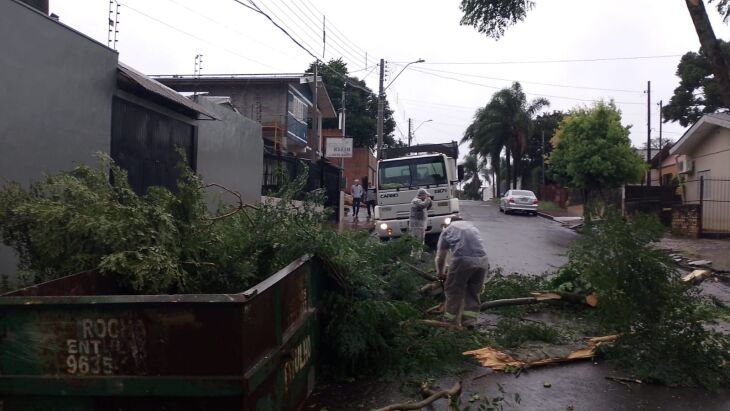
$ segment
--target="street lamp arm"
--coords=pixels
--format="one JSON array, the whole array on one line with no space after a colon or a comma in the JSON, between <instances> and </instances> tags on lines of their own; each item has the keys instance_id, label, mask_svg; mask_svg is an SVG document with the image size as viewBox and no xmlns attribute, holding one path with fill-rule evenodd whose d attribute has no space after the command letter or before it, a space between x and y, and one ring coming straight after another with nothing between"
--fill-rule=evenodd
<instances>
[{"instance_id":1,"label":"street lamp arm","mask_svg":"<svg viewBox=\"0 0 730 411\"><path fill-rule=\"evenodd\" d=\"M421 63L426 61L423 59L419 59L416 61L410 62L406 64L396 76L390 82L383 90L383 92L388 89L401 74L412 64Z\"/></svg>"},{"instance_id":2,"label":"street lamp arm","mask_svg":"<svg viewBox=\"0 0 730 411\"><path fill-rule=\"evenodd\" d=\"M415 133L422 125L426 123L434 121L431 119L421 122L413 131L414 135Z\"/></svg>"}]
</instances>

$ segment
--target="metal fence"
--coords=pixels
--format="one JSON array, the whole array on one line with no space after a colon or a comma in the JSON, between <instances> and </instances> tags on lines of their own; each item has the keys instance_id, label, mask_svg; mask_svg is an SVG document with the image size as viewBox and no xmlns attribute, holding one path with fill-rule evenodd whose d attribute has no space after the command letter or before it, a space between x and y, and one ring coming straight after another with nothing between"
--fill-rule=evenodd
<instances>
[{"instance_id":1,"label":"metal fence","mask_svg":"<svg viewBox=\"0 0 730 411\"><path fill-rule=\"evenodd\" d=\"M308 192L316 190L323 190L325 197L324 207L331 207L338 212L339 208L339 194L341 190L341 169L325 160L314 161L267 152L264 155L262 195L269 195L279 189L284 182L282 178L294 180L306 170L308 171L308 180L304 190ZM286 170L283 176L278 170Z\"/></svg>"},{"instance_id":2,"label":"metal fence","mask_svg":"<svg viewBox=\"0 0 730 411\"><path fill-rule=\"evenodd\" d=\"M625 214L646 213L654 214L658 216L663 224L667 226L671 226L671 211L673 206L681 203L681 198L675 195L675 187L670 185L666 186L634 186L628 185L624 187L624 194L623 211Z\"/></svg>"},{"instance_id":3,"label":"metal fence","mask_svg":"<svg viewBox=\"0 0 730 411\"><path fill-rule=\"evenodd\" d=\"M682 187L682 195L684 200L684 204L699 204L702 210L701 223L701 234L706 236L721 235L730 235L730 179L705 178L701 175L700 178L686 181Z\"/></svg>"}]
</instances>

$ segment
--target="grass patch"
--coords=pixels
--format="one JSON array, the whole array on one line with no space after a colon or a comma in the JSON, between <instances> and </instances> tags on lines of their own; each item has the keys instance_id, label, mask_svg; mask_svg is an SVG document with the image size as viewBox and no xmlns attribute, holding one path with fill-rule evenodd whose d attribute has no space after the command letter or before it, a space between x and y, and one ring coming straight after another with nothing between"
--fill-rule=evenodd
<instances>
[{"instance_id":1,"label":"grass patch","mask_svg":"<svg viewBox=\"0 0 730 411\"><path fill-rule=\"evenodd\" d=\"M553 202L549 201L540 201L538 205L538 210L541 211L549 211L561 209L558 205Z\"/></svg>"}]
</instances>

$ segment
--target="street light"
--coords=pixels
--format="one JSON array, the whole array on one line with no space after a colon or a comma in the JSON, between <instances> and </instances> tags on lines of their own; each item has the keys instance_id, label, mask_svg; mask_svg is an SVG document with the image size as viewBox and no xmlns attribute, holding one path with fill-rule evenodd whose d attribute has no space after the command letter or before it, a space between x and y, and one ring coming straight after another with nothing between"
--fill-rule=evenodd
<instances>
[{"instance_id":1,"label":"street light","mask_svg":"<svg viewBox=\"0 0 730 411\"><path fill-rule=\"evenodd\" d=\"M411 141L416 131L424 124L428 122L432 122L434 120L430 119L423 121L411 132L411 120L409 117L409 127L408 144L409 148L411 145Z\"/></svg>"},{"instance_id":2,"label":"street light","mask_svg":"<svg viewBox=\"0 0 730 411\"><path fill-rule=\"evenodd\" d=\"M384 91L388 89L394 82L408 67L409 66L413 64L421 63L425 62L425 60L419 58L418 60L411 62L407 63L395 77L391 81L383 90Z\"/></svg>"},{"instance_id":3,"label":"street light","mask_svg":"<svg viewBox=\"0 0 730 411\"><path fill-rule=\"evenodd\" d=\"M380 59L380 76L379 83L378 106L377 129L377 156L379 160L382 159L383 130L384 114L384 108L385 90L404 72L406 68L412 64L421 63L426 60L418 58L420 59L406 64L403 68L386 87L383 86L384 78L384 59Z\"/></svg>"}]
</instances>

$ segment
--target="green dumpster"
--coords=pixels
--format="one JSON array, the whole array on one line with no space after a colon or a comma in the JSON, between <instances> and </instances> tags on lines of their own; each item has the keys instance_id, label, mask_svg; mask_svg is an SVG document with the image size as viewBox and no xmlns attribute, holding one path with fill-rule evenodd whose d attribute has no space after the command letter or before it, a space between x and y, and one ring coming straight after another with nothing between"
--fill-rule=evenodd
<instances>
[{"instance_id":1,"label":"green dumpster","mask_svg":"<svg viewBox=\"0 0 730 411\"><path fill-rule=\"evenodd\" d=\"M95 271L84 272L0 296L0 411L58 410L295 410L301 407L314 385L314 366L318 335L316 318L319 286L319 269L312 259L303 257L252 288L240 294L180 295L118 295L113 280Z\"/></svg>"}]
</instances>

